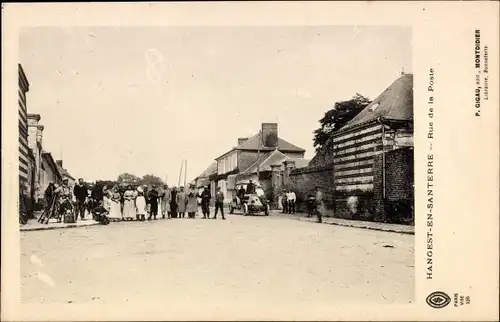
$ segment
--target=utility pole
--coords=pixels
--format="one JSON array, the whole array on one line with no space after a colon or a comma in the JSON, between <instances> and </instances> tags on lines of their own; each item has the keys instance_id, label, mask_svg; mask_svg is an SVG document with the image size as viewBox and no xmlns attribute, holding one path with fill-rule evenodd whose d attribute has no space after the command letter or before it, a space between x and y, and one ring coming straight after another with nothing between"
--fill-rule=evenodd
<instances>
[{"instance_id":1,"label":"utility pole","mask_svg":"<svg viewBox=\"0 0 500 322\"><path fill-rule=\"evenodd\" d=\"M180 187L182 174L183 166L184 164L184 160L182 160L181 165L179 176L178 185L178 187Z\"/></svg>"},{"instance_id":2,"label":"utility pole","mask_svg":"<svg viewBox=\"0 0 500 322\"><path fill-rule=\"evenodd\" d=\"M185 165L184 180L184 186L186 189L187 185L187 158L185 161Z\"/></svg>"}]
</instances>

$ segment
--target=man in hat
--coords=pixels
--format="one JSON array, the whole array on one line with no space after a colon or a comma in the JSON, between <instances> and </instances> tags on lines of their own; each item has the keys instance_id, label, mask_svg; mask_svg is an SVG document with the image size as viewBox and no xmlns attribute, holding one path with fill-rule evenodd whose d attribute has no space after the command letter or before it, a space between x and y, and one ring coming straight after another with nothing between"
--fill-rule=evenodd
<instances>
[{"instance_id":1,"label":"man in hat","mask_svg":"<svg viewBox=\"0 0 500 322\"><path fill-rule=\"evenodd\" d=\"M201 198L201 204L203 216L203 219L208 219L209 217L210 209L209 209L211 197L211 194L208 188L208 186L204 186L204 190L203 191L198 197Z\"/></svg>"},{"instance_id":2,"label":"man in hat","mask_svg":"<svg viewBox=\"0 0 500 322\"><path fill-rule=\"evenodd\" d=\"M70 188L68 179L64 179L62 185L54 190L54 194L58 194L59 198L59 214L63 213L68 209L72 210L73 212L73 206L71 201L72 199L72 193L71 188ZM69 222L71 222L75 221L75 218L68 218Z\"/></svg>"},{"instance_id":3,"label":"man in hat","mask_svg":"<svg viewBox=\"0 0 500 322\"><path fill-rule=\"evenodd\" d=\"M158 209L158 200L159 194L157 190L156 189L155 185L152 185L152 188L148 195L149 195L150 213L148 219L149 221L153 217L154 221L155 220L157 219Z\"/></svg>"},{"instance_id":4,"label":"man in hat","mask_svg":"<svg viewBox=\"0 0 500 322\"><path fill-rule=\"evenodd\" d=\"M248 182L246 193L249 194L254 194L255 192L255 183L254 185L253 180L249 180L249 184Z\"/></svg>"},{"instance_id":5,"label":"man in hat","mask_svg":"<svg viewBox=\"0 0 500 322\"><path fill-rule=\"evenodd\" d=\"M79 178L78 180L78 184L74 186L73 193L76 199L76 213L78 218L78 214L80 215L80 219L83 220L85 219L85 202L87 198L88 194L87 188L84 183L83 178Z\"/></svg>"},{"instance_id":6,"label":"man in hat","mask_svg":"<svg viewBox=\"0 0 500 322\"><path fill-rule=\"evenodd\" d=\"M217 217L218 210L220 209L221 215L223 220L225 220L224 213L224 195L220 186L219 188L218 186L215 198L215 214L213 218L214 219L218 218Z\"/></svg>"}]
</instances>

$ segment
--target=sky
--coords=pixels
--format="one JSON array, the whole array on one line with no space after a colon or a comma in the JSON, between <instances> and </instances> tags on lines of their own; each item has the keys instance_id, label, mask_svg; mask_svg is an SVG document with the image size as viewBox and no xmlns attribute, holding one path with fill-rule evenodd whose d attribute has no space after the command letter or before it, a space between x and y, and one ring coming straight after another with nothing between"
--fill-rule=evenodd
<instances>
[{"instance_id":1,"label":"sky","mask_svg":"<svg viewBox=\"0 0 500 322\"><path fill-rule=\"evenodd\" d=\"M62 28L40 27L23 29L20 35L20 60L30 83L30 90L27 94L28 113L40 114L43 126L43 147L57 159L62 158L66 169L75 177L82 177L88 180L115 180L120 173L127 172L137 175L154 174L174 185L178 180L182 160L187 159L187 181L192 180L207 168L216 158L236 145L238 137L249 137L258 132L263 122L277 122L280 137L306 150L306 158L314 157L313 134L325 112L333 107L335 102L348 99L358 93L373 99L401 75L402 69L407 73L412 73L412 28L401 27L311 26L271 27L130 27Z\"/></svg>"}]
</instances>

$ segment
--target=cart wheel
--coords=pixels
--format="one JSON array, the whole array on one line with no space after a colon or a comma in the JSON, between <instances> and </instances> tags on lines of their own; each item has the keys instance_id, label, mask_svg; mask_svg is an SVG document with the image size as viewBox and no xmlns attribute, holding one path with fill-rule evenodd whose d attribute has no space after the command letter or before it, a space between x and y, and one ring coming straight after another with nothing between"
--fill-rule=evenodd
<instances>
[{"instance_id":1,"label":"cart wheel","mask_svg":"<svg viewBox=\"0 0 500 322\"><path fill-rule=\"evenodd\" d=\"M245 204L243 204L243 214L245 217L248 213L248 206L245 202Z\"/></svg>"},{"instance_id":2,"label":"cart wheel","mask_svg":"<svg viewBox=\"0 0 500 322\"><path fill-rule=\"evenodd\" d=\"M269 216L269 205L266 205L265 212L265 216Z\"/></svg>"}]
</instances>

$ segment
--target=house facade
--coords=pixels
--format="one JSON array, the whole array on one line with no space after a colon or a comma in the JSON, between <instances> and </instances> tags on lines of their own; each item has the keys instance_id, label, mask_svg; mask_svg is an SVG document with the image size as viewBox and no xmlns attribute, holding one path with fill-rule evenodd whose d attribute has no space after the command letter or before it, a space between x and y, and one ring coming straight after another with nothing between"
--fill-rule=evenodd
<instances>
[{"instance_id":1,"label":"house facade","mask_svg":"<svg viewBox=\"0 0 500 322\"><path fill-rule=\"evenodd\" d=\"M216 159L217 165L217 173L212 174L210 177L212 193L215 192L216 187L220 187L228 200L231 200L236 195L235 186L238 180L243 180L254 179L259 181L263 187L268 183L270 188L271 176L271 171L270 164L275 162L288 156L298 158L304 158L305 150L292 144L278 136L278 123L262 123L260 132L249 138L238 138L236 146Z\"/></svg>"},{"instance_id":2,"label":"house facade","mask_svg":"<svg viewBox=\"0 0 500 322\"><path fill-rule=\"evenodd\" d=\"M18 126L19 136L18 141L19 145L18 149L19 153L19 188L21 193L30 199L32 191L30 191L30 185L29 180L30 170L34 167L30 163L28 140L28 122L27 103L26 94L29 90L29 83L27 77L21 64L18 64Z\"/></svg>"},{"instance_id":3,"label":"house facade","mask_svg":"<svg viewBox=\"0 0 500 322\"><path fill-rule=\"evenodd\" d=\"M367 191L373 191L376 177L375 160L377 156L383 157L387 151L405 147L413 148L413 75L405 74L398 79L370 104L338 131L333 135L333 158L335 189L340 192Z\"/></svg>"},{"instance_id":4,"label":"house facade","mask_svg":"<svg viewBox=\"0 0 500 322\"><path fill-rule=\"evenodd\" d=\"M298 207L306 211L305 199L318 187L322 190L325 204L327 210L326 215L344 218L362 218L366 220L406 223L413 222L414 186L413 129L413 74L403 74L395 81L371 103L341 128L335 132L306 167L296 167L294 162L285 162L284 166L273 165L273 185L291 190L296 191Z\"/></svg>"},{"instance_id":5,"label":"house facade","mask_svg":"<svg viewBox=\"0 0 500 322\"><path fill-rule=\"evenodd\" d=\"M41 187L42 165L42 155L43 151L42 144L44 126L40 124L41 116L38 114L28 114L28 144L29 148L32 152L35 162L35 169L33 182L34 190L34 200L37 204L39 200L43 200L43 194L44 192Z\"/></svg>"}]
</instances>

